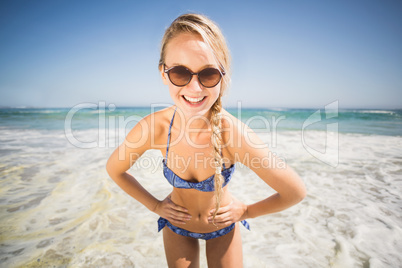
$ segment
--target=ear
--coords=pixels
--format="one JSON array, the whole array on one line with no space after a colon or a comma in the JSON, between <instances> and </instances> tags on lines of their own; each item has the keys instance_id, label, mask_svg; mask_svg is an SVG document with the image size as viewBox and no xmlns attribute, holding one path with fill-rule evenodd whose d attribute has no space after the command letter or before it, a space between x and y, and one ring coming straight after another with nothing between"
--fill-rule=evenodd
<instances>
[{"instance_id":1,"label":"ear","mask_svg":"<svg viewBox=\"0 0 402 268\"><path fill-rule=\"evenodd\" d=\"M159 68L160 73L162 78L163 84L168 85L168 78L166 72L165 74L163 67L164 69L163 65L160 65Z\"/></svg>"}]
</instances>

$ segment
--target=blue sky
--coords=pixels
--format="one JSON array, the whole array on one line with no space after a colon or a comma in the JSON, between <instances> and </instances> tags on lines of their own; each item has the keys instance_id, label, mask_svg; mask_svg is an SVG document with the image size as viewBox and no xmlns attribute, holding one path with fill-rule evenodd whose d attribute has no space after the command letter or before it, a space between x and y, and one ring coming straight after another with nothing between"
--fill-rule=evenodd
<instances>
[{"instance_id":1,"label":"blue sky","mask_svg":"<svg viewBox=\"0 0 402 268\"><path fill-rule=\"evenodd\" d=\"M0 106L61 107L71 107L79 103L104 101L120 106L148 106L152 103L172 103L166 87L162 84L157 68L160 43L164 30L174 18L183 13L194 12L205 14L218 23L227 39L233 58L232 84L224 101L225 106L235 106L240 100L243 107L264 107L317 108L338 100L341 108L402 108L402 2L397 0L301 1L106 1L38 0L34 1L2 0L0 4Z\"/></svg>"}]
</instances>

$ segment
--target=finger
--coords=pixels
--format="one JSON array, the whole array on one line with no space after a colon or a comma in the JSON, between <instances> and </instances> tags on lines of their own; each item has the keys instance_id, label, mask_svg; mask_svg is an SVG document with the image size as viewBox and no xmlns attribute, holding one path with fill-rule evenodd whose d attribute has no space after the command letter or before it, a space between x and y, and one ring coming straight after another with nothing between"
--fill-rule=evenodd
<instances>
[{"instance_id":1,"label":"finger","mask_svg":"<svg viewBox=\"0 0 402 268\"><path fill-rule=\"evenodd\" d=\"M188 211L189 210L184 207L180 206L176 204L172 201L171 201L169 197L169 204L171 208L177 211L188 212Z\"/></svg>"},{"instance_id":2,"label":"finger","mask_svg":"<svg viewBox=\"0 0 402 268\"><path fill-rule=\"evenodd\" d=\"M218 228L219 229L221 229L229 226L234 222L228 221L224 221L226 222L213 222L209 223L211 224Z\"/></svg>"},{"instance_id":3,"label":"finger","mask_svg":"<svg viewBox=\"0 0 402 268\"><path fill-rule=\"evenodd\" d=\"M175 222L178 222L182 224L187 222L187 221L191 220L191 215L183 213L180 212L180 213L173 211L172 210L169 214L168 218Z\"/></svg>"},{"instance_id":4,"label":"finger","mask_svg":"<svg viewBox=\"0 0 402 268\"><path fill-rule=\"evenodd\" d=\"M218 224L223 227L222 228L228 227L229 226L235 222L232 221L228 221Z\"/></svg>"},{"instance_id":5,"label":"finger","mask_svg":"<svg viewBox=\"0 0 402 268\"><path fill-rule=\"evenodd\" d=\"M216 214L216 215L220 215L225 213L229 211L230 209L230 205L223 207L221 207L219 208ZM210 211L210 215L214 215L215 209L213 209Z\"/></svg>"},{"instance_id":6,"label":"finger","mask_svg":"<svg viewBox=\"0 0 402 268\"><path fill-rule=\"evenodd\" d=\"M209 222L210 221L214 220L216 222L220 222L224 216L222 215L216 215L214 218L213 215L210 215L208 218Z\"/></svg>"},{"instance_id":7,"label":"finger","mask_svg":"<svg viewBox=\"0 0 402 268\"><path fill-rule=\"evenodd\" d=\"M212 216L208 218L209 223L221 224L225 224L229 222L231 222L233 221L231 216L227 214L223 214L225 215L220 215L215 217L215 220Z\"/></svg>"},{"instance_id":8,"label":"finger","mask_svg":"<svg viewBox=\"0 0 402 268\"><path fill-rule=\"evenodd\" d=\"M185 220L187 221L191 219L192 218L190 214L184 213L182 212L172 211L170 214L171 217L176 219Z\"/></svg>"},{"instance_id":9,"label":"finger","mask_svg":"<svg viewBox=\"0 0 402 268\"><path fill-rule=\"evenodd\" d=\"M174 204L171 206L172 209L180 212L187 213L188 213L188 209L185 208Z\"/></svg>"},{"instance_id":10,"label":"finger","mask_svg":"<svg viewBox=\"0 0 402 268\"><path fill-rule=\"evenodd\" d=\"M234 222L232 217L227 217L220 219L217 223L222 226L223 224L223 226L227 226L233 223Z\"/></svg>"},{"instance_id":11,"label":"finger","mask_svg":"<svg viewBox=\"0 0 402 268\"><path fill-rule=\"evenodd\" d=\"M233 200L228 204L219 208L217 214L221 214L226 212L230 210L232 208ZM213 214L215 211L215 209L212 209L210 212Z\"/></svg>"},{"instance_id":12,"label":"finger","mask_svg":"<svg viewBox=\"0 0 402 268\"><path fill-rule=\"evenodd\" d=\"M168 218L169 222L171 222L173 224L179 224L183 225L187 223L186 222L182 220L180 220L173 218Z\"/></svg>"}]
</instances>

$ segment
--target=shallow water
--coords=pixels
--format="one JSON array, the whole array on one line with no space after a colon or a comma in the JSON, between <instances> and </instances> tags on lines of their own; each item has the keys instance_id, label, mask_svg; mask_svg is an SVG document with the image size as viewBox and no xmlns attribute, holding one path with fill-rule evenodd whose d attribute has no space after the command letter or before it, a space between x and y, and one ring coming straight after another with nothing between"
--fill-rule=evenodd
<instances>
[{"instance_id":1,"label":"shallow water","mask_svg":"<svg viewBox=\"0 0 402 268\"><path fill-rule=\"evenodd\" d=\"M161 233L157 233L157 217L123 192L108 176L105 170L105 163L113 149L114 137L101 137L97 129L81 129L73 132L79 140L97 141L106 145L83 150L69 143L63 129L25 129L0 126L0 261L2 267L166 267ZM301 176L308 188L308 196L298 205L282 212L250 220L251 232L241 227L245 267L399 267L402 262L400 254L402 250L402 137L351 133L339 133L339 159L331 159L324 163L310 154L307 147L320 151L325 144L326 137L323 131L311 130L302 138L300 130L279 131L274 139L272 135L260 133L260 137L281 157L285 159ZM237 198L247 203L258 201L273 193L272 189L247 168L238 164L229 188ZM163 199L172 188L163 177L160 162L141 161L130 170L143 185L158 198ZM142 158L160 160L162 156L156 151L150 151ZM201 260L202 267L206 267L205 256Z\"/></svg>"}]
</instances>

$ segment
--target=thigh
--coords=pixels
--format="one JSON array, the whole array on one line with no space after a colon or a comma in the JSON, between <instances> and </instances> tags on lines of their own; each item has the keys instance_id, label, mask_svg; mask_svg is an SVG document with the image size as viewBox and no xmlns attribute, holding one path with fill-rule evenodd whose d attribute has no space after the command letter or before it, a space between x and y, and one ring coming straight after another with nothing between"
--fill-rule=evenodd
<instances>
[{"instance_id":1,"label":"thigh","mask_svg":"<svg viewBox=\"0 0 402 268\"><path fill-rule=\"evenodd\" d=\"M163 236L165 252L167 260L168 267L199 267L199 244L198 240L193 238L180 235L175 233L166 226L163 230Z\"/></svg>"},{"instance_id":2,"label":"thigh","mask_svg":"<svg viewBox=\"0 0 402 268\"><path fill-rule=\"evenodd\" d=\"M209 268L218 267L243 267L243 263L242 244L240 232L240 227L238 223L236 223L235 227L232 231L225 235L217 238L211 239L206 241L206 249L208 265Z\"/></svg>"}]
</instances>

